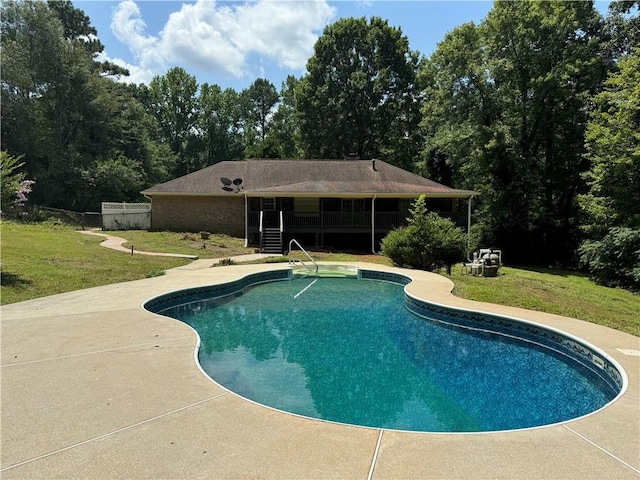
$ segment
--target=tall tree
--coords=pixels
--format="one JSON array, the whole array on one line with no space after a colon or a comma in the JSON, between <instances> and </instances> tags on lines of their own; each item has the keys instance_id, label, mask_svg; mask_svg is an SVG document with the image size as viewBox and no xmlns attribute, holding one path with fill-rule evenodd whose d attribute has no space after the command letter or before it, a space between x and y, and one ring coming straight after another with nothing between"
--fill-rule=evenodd
<instances>
[{"instance_id":1,"label":"tall tree","mask_svg":"<svg viewBox=\"0 0 640 480\"><path fill-rule=\"evenodd\" d=\"M612 57L616 59L623 55L631 54L634 48L640 48L640 0L615 0L610 3L606 22L608 38L605 39L610 50Z\"/></svg>"},{"instance_id":2,"label":"tall tree","mask_svg":"<svg viewBox=\"0 0 640 480\"><path fill-rule=\"evenodd\" d=\"M221 161L242 159L244 154L244 148L242 130L243 122L240 96L235 90L230 88L222 90L220 86L205 83L201 87L198 99L201 114L199 118L199 126L204 143L204 148L207 166Z\"/></svg>"},{"instance_id":3,"label":"tall tree","mask_svg":"<svg viewBox=\"0 0 640 480\"><path fill-rule=\"evenodd\" d=\"M410 50L408 41L399 28L390 27L386 21L373 16L370 21L351 18L339 20L326 28L314 47L314 54L307 63L307 73L300 82L296 95L296 102L300 125L301 139L306 156L340 158L353 153L362 158L379 156L384 153L386 159L395 164L411 167L412 159L407 158L407 150L402 141L410 137L417 128L419 120L419 93L416 81L418 54Z\"/></svg>"},{"instance_id":4,"label":"tall tree","mask_svg":"<svg viewBox=\"0 0 640 480\"><path fill-rule=\"evenodd\" d=\"M268 133L270 122L272 118L274 108L280 98L278 93L274 85L266 79L260 78L252 82L251 86L242 92L242 99L246 110L247 130L254 130L260 142L264 141Z\"/></svg>"},{"instance_id":5,"label":"tall tree","mask_svg":"<svg viewBox=\"0 0 640 480\"><path fill-rule=\"evenodd\" d=\"M589 233L600 236L614 226L640 227L640 49L619 61L619 71L610 75L605 84L605 89L595 97L596 110L592 114L587 128L586 143L586 157L591 163L590 168L584 175L589 187L589 192L581 198L581 203L588 216Z\"/></svg>"},{"instance_id":6,"label":"tall tree","mask_svg":"<svg viewBox=\"0 0 640 480\"><path fill-rule=\"evenodd\" d=\"M118 199L136 199L147 182L166 180L166 161L172 158L149 136L153 121L128 87L115 83L107 78L115 69L95 61L95 55L102 48L86 15L68 2L45 2L28 0L21 2L8 1L2 4L2 55L1 59L2 127L3 146L13 156L23 155L27 178L36 180L30 200L41 205L78 210L97 209L101 200Z\"/></svg>"},{"instance_id":7,"label":"tall tree","mask_svg":"<svg viewBox=\"0 0 640 480\"><path fill-rule=\"evenodd\" d=\"M172 151L178 156L179 162L175 167L174 175L180 175L189 173L202 167L198 159L199 153L195 147L197 142L196 133L196 128L198 120L198 104L197 99L198 85L194 76L190 75L181 67L174 67L162 76L157 76L152 79L149 88L150 100L152 112L157 120L160 131L160 138L171 146Z\"/></svg>"},{"instance_id":8,"label":"tall tree","mask_svg":"<svg viewBox=\"0 0 640 480\"><path fill-rule=\"evenodd\" d=\"M586 157L591 163L591 168L584 174L590 189L588 193L580 198L586 217L585 228L586 239L580 247L581 259L598 281L608 285L640 289L640 88L640 49L620 59L619 71L610 75L603 91L595 97L596 108L587 127L587 148Z\"/></svg>"},{"instance_id":9,"label":"tall tree","mask_svg":"<svg viewBox=\"0 0 640 480\"><path fill-rule=\"evenodd\" d=\"M281 100L273 116L269 137L277 148L278 158L302 158L299 146L300 140L300 136L296 108L296 91L299 80L290 74L282 84L280 95Z\"/></svg>"},{"instance_id":10,"label":"tall tree","mask_svg":"<svg viewBox=\"0 0 640 480\"><path fill-rule=\"evenodd\" d=\"M1 69L2 120L1 124L3 148L13 155L25 154L24 162L29 176L33 178L38 168L38 162L46 154L46 150L39 141L47 127L42 120L39 107L52 84L52 72L58 71L65 49L62 26L57 18L44 3L31 1L20 2L8 1L2 3Z\"/></svg>"},{"instance_id":11,"label":"tall tree","mask_svg":"<svg viewBox=\"0 0 640 480\"><path fill-rule=\"evenodd\" d=\"M423 125L428 133L423 166L435 168L448 164L459 185L481 191L481 210L486 240L508 249L513 260L548 262L570 262L578 242L577 215L575 199L582 185L581 174L586 168L582 153L589 98L599 88L606 66L597 47L603 21L590 2L539 2L525 0L518 2L497 2L481 26L471 24L460 27L447 37L427 63L423 72L426 87Z\"/></svg>"}]
</instances>

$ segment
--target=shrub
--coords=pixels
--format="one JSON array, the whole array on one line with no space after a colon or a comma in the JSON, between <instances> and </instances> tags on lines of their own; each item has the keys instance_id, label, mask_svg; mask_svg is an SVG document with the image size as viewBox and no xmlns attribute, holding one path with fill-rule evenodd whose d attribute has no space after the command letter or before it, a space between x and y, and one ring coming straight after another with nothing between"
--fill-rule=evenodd
<instances>
[{"instance_id":1,"label":"shrub","mask_svg":"<svg viewBox=\"0 0 640 480\"><path fill-rule=\"evenodd\" d=\"M425 197L420 197L415 203L412 208L408 227L393 230L382 240L382 253L390 258L394 264L401 266L408 266L428 270L436 270L445 266L449 275L452 265L463 258L465 250L466 240L465 233L450 220L439 216L434 212L426 213Z\"/></svg>"},{"instance_id":2,"label":"shrub","mask_svg":"<svg viewBox=\"0 0 640 480\"><path fill-rule=\"evenodd\" d=\"M579 250L580 259L582 264L587 267L596 282L611 287L620 287L640 291L640 229L635 229L623 227L614 227L600 241L587 241L582 244Z\"/></svg>"},{"instance_id":3,"label":"shrub","mask_svg":"<svg viewBox=\"0 0 640 480\"><path fill-rule=\"evenodd\" d=\"M383 254L391 259L394 264L400 266L409 265L411 257L411 250L410 242L411 236L408 232L409 228L405 227L406 228L398 228L390 231L382 241L381 249Z\"/></svg>"}]
</instances>

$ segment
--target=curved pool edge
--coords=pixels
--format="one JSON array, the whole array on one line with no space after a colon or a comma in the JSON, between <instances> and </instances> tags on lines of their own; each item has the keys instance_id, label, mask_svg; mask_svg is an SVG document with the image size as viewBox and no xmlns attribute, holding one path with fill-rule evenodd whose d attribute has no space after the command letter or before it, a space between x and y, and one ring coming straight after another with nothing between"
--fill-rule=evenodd
<instances>
[{"instance_id":1,"label":"curved pool edge","mask_svg":"<svg viewBox=\"0 0 640 480\"><path fill-rule=\"evenodd\" d=\"M0 391L3 442L1 470L3 478L73 478L80 472L87 478L324 478L489 478L640 479L640 357L626 355L616 349L640 349L640 337L568 317L464 300L450 295L452 285L448 279L435 275L359 262L360 266L403 272L416 278L409 291L429 300L527 319L572 333L600 347L621 363L629 376L629 387L621 399L606 409L572 424L487 435L439 435L375 430L300 419L277 413L227 394L200 373L193 361L194 335L180 322L146 312L139 305L149 298L173 290L225 281L249 273L283 267L272 265L252 265L170 270L167 275L71 292L2 306L2 387Z\"/></svg>"},{"instance_id":2,"label":"curved pool edge","mask_svg":"<svg viewBox=\"0 0 640 480\"><path fill-rule=\"evenodd\" d=\"M597 358L599 362L594 361L592 366L568 352L562 353L585 366L590 367L598 375L593 364L605 371L605 365L618 374L619 378L612 378L612 371L606 372L601 376L608 376L620 387L617 395L604 405L593 411L577 417L549 424L506 430L496 430L473 432L446 432L405 430L344 423L294 413L254 401L239 394L219 383L202 368L198 356L201 340L198 332L186 323L175 320L191 328L197 339L193 354L194 360L199 370L206 378L217 386L241 399L257 406L287 415L305 419L356 428L404 433L435 435L465 435L502 434L549 428L578 421L604 411L625 395L629 384L628 376L623 366L614 358L602 349L579 336L561 329L515 315L509 315L481 310L471 307L453 306L449 304L423 298L430 295L418 295L409 291L411 286L417 284L426 280L440 297L446 293L450 298L481 305L494 305L462 299L453 295L454 282L440 275L430 272L401 269L370 264L356 264L357 278L362 278L404 284L405 305L413 314L425 318L429 318L409 307L407 297L429 309L443 309L447 311L502 320L514 324L532 327L539 331L551 333L587 350L581 354ZM183 303L187 303L203 297L209 299L211 293L219 292L218 297L231 295L245 288L264 283L288 279L296 272L290 265L289 267L245 274L231 281L173 291L154 297L142 302L141 307L150 313L163 315L148 308L148 304L161 303L178 292L183 292L178 304L172 303L164 309ZM350 269L354 268L353 264L345 265L339 262L318 262L319 265ZM539 313L514 307L506 307L519 311ZM182 302L188 296L192 292L190 301ZM553 347L539 343L547 348ZM597 364L604 361L603 366ZM552 315L561 318L569 318Z\"/></svg>"}]
</instances>

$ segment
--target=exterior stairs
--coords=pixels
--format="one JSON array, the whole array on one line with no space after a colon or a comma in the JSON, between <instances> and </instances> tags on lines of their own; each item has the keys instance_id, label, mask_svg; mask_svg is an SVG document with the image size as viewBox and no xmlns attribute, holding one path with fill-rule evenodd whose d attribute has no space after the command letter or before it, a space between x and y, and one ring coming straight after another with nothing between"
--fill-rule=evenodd
<instances>
[{"instance_id":1,"label":"exterior stairs","mask_svg":"<svg viewBox=\"0 0 640 480\"><path fill-rule=\"evenodd\" d=\"M282 236L279 228L264 228L262 235L262 251L265 253L278 254L282 254L283 249L282 242Z\"/></svg>"}]
</instances>

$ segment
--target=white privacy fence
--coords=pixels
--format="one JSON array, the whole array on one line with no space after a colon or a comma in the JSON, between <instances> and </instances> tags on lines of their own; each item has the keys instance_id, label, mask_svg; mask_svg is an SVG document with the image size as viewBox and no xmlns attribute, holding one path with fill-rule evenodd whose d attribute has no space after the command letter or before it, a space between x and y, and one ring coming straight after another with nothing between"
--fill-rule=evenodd
<instances>
[{"instance_id":1,"label":"white privacy fence","mask_svg":"<svg viewBox=\"0 0 640 480\"><path fill-rule=\"evenodd\" d=\"M102 202L102 226L103 230L146 230L151 228L151 204L147 203L118 203Z\"/></svg>"}]
</instances>

